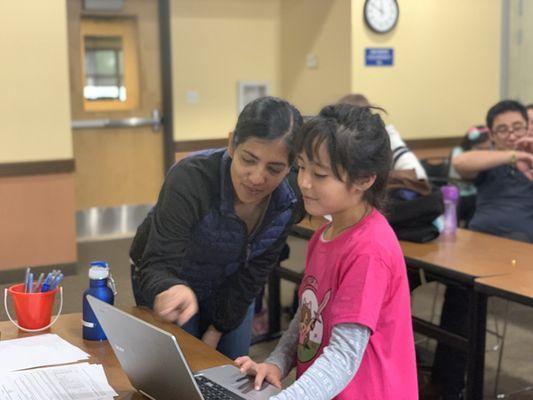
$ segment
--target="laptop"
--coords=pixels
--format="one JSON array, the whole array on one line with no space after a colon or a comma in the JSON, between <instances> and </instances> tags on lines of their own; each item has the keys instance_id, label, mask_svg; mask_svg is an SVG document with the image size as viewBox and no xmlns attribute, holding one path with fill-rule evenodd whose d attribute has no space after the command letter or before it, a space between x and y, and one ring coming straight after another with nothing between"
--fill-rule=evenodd
<instances>
[{"instance_id":1,"label":"laptop","mask_svg":"<svg viewBox=\"0 0 533 400\"><path fill-rule=\"evenodd\" d=\"M182 399L193 400L231 400L240 399L263 400L279 393L279 389L267 383L257 392L254 387L252 378L241 374L238 368L232 365L226 365L210 368L193 374L186 361L176 339L173 335L100 300L87 294L87 299L105 333L118 360L134 388L140 393L151 399L160 400Z\"/></svg>"}]
</instances>

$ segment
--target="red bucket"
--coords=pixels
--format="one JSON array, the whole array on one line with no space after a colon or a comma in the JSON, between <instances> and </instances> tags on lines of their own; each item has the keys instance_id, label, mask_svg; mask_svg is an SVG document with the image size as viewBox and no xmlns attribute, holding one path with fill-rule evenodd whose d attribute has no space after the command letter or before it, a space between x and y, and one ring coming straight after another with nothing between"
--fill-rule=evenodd
<instances>
[{"instance_id":1,"label":"red bucket","mask_svg":"<svg viewBox=\"0 0 533 400\"><path fill-rule=\"evenodd\" d=\"M54 323L61 312L63 300L62 292L62 288L56 288L47 292L26 293L24 290L25 285L23 283L13 285L6 289L4 303L9 319L20 329L28 331L39 331L47 329ZM60 290L61 300L60 309L58 314L51 324L52 311L56 293ZM7 292L11 295L12 300L15 311L17 322L12 319L7 308Z\"/></svg>"}]
</instances>

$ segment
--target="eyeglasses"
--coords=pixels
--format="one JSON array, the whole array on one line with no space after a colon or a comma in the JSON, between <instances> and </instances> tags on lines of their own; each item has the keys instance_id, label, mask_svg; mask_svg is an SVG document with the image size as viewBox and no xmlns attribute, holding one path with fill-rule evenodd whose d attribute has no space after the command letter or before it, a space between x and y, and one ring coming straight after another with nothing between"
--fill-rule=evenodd
<instances>
[{"instance_id":1,"label":"eyeglasses","mask_svg":"<svg viewBox=\"0 0 533 400\"><path fill-rule=\"evenodd\" d=\"M506 139L512 132L517 137L524 137L527 131L526 125L522 124L514 124L511 129L509 126L504 125L496 127L493 131L494 133L503 139Z\"/></svg>"}]
</instances>

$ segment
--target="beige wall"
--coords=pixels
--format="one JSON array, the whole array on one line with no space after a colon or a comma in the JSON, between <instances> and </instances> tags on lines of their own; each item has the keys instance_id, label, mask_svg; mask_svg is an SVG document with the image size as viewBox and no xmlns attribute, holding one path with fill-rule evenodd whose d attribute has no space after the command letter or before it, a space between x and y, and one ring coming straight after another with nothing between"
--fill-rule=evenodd
<instances>
[{"instance_id":1,"label":"beige wall","mask_svg":"<svg viewBox=\"0 0 533 400\"><path fill-rule=\"evenodd\" d=\"M405 138L440 137L462 135L472 124L483 123L486 112L491 105L499 100L500 78L501 2L494 0L432 0L400 2L400 18L397 26L391 33L384 35L374 34L363 25L363 0L352 0L353 49L352 91L364 93L373 102L385 108L389 113L390 119ZM364 51L365 47L393 47L395 60L393 67L364 67Z\"/></svg>"},{"instance_id":2,"label":"beige wall","mask_svg":"<svg viewBox=\"0 0 533 400\"><path fill-rule=\"evenodd\" d=\"M70 126L69 91L66 25L66 6L64 1L25 0L27 1L0 1L0 52L1 56L0 77L0 115L2 119L0 126L0 163L4 163L72 158L72 144Z\"/></svg>"},{"instance_id":3,"label":"beige wall","mask_svg":"<svg viewBox=\"0 0 533 400\"><path fill-rule=\"evenodd\" d=\"M1 56L0 75L0 169L4 163L10 165L12 171L34 168L32 175L10 176L11 172L0 178L0 219L2 226L0 237L0 270L49 265L76 263L76 245L73 173L65 171L49 174L41 171L59 164L57 160L71 160L73 155L70 122L69 88L66 15L66 5L64 1L27 0L23 1L0 1L0 52ZM39 163L27 164L27 162L43 161Z\"/></svg>"},{"instance_id":4,"label":"beige wall","mask_svg":"<svg viewBox=\"0 0 533 400\"><path fill-rule=\"evenodd\" d=\"M370 32L364 25L362 13L364 0L172 0L172 49L175 128L174 137L177 141L225 137L234 124L237 113L236 85L238 80L269 80L272 84L272 94L287 98L305 114L314 114L324 105L351 91L363 92L375 103L385 107L389 113L387 119L395 124L406 139L460 136L470 125L483 122L486 110L499 99L500 79L501 3L494 0L400 2L400 21L392 33L380 36ZM395 65L389 68L364 67L364 51L365 47L393 47L395 54ZM199 104L186 104L187 90L196 90L199 95ZM311 54L317 57L318 66L315 70L307 67L305 58Z\"/></svg>"},{"instance_id":5,"label":"beige wall","mask_svg":"<svg viewBox=\"0 0 533 400\"><path fill-rule=\"evenodd\" d=\"M350 0L283 0L281 8L281 64L282 95L297 106L303 114L316 114L323 105L336 101L340 97L350 91L351 85L351 35L351 4ZM307 55L315 55L317 60L317 68L311 69L306 66Z\"/></svg>"},{"instance_id":6,"label":"beige wall","mask_svg":"<svg viewBox=\"0 0 533 400\"><path fill-rule=\"evenodd\" d=\"M174 124L174 140L179 141L226 137L235 124L237 115L237 84L238 80L253 81L270 81L272 95L279 95L279 14L280 0L172 0L171 5L171 24ZM187 104L185 95L190 89L198 92L199 100L198 104Z\"/></svg>"}]
</instances>

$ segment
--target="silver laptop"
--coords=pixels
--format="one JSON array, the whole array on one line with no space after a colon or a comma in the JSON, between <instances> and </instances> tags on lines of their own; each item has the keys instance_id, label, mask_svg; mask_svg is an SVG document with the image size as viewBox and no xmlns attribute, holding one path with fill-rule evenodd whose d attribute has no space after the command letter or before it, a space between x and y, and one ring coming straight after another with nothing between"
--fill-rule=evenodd
<instances>
[{"instance_id":1,"label":"silver laptop","mask_svg":"<svg viewBox=\"0 0 533 400\"><path fill-rule=\"evenodd\" d=\"M242 375L234 365L225 365L207 369L193 375L176 340L173 335L114 307L88 294L87 299L106 335L116 356L134 388L139 392L152 399L159 400L181 399L194 400L250 399L263 400L280 392L272 385L264 384L259 392L254 389L252 378Z\"/></svg>"}]
</instances>

